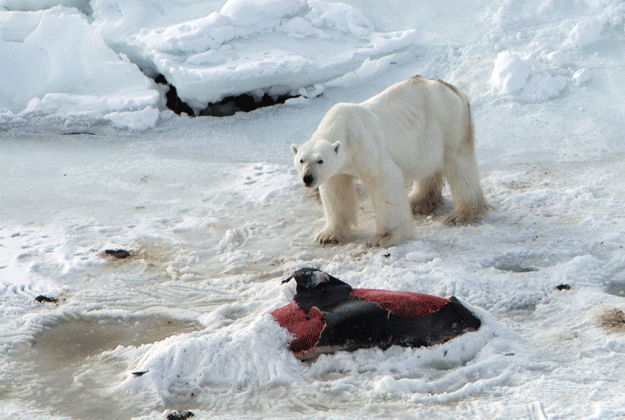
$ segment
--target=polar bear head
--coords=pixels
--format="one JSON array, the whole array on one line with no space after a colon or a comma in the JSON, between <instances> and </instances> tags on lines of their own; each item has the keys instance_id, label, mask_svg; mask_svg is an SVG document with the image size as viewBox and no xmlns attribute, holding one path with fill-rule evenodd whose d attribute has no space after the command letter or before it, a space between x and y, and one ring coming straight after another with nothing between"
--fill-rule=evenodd
<instances>
[{"instance_id":1,"label":"polar bear head","mask_svg":"<svg viewBox=\"0 0 625 420\"><path fill-rule=\"evenodd\" d=\"M332 143L324 139L312 139L300 146L292 143L291 148L294 155L294 164L305 186L309 188L315 188L322 184L337 173L341 168L341 163L342 145L340 141Z\"/></svg>"}]
</instances>

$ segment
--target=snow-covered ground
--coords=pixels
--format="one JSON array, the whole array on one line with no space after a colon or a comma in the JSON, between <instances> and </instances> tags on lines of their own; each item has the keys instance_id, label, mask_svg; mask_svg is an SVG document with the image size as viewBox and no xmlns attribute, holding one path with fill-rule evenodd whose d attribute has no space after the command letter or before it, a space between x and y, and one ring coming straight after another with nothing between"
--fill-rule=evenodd
<instances>
[{"instance_id":1,"label":"snow-covered ground","mask_svg":"<svg viewBox=\"0 0 625 420\"><path fill-rule=\"evenodd\" d=\"M453 3L354 0L341 3L312 0L184 0L0 0L0 417L15 419L160 419L167 410L190 409L197 418L364 418L617 419L625 416L625 285L625 2L613 0L480 0ZM471 97L483 186L494 209L480 224L448 228L437 218L417 219L415 240L387 249L367 249L363 243L373 230L371 210L363 193L359 240L354 244L324 248L311 243L324 221L320 202L303 188L292 167L289 145L305 141L333 103L360 101L413 74L444 79L463 89ZM316 266L357 287L402 290L460 298L484 320L482 329L431 348L370 349L321 357L312 363L301 363L285 348L288 338L268 314L293 299L294 285L279 282L301 266ZM161 73L195 111L232 94L302 95L283 104L225 118L177 116L164 108L166 87L151 80ZM123 248L132 255L119 260L103 252ZM60 299L57 304L35 302L39 294Z\"/></svg>"}]
</instances>

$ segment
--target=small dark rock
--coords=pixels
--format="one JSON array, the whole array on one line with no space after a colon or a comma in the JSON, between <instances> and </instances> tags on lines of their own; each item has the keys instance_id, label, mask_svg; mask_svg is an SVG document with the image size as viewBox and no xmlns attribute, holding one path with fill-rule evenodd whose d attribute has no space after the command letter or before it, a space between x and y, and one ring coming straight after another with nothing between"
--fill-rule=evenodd
<instances>
[{"instance_id":1,"label":"small dark rock","mask_svg":"<svg viewBox=\"0 0 625 420\"><path fill-rule=\"evenodd\" d=\"M571 290L571 286L567 284L561 284L557 286L556 285L556 289L560 291L567 290Z\"/></svg>"},{"instance_id":2,"label":"small dark rock","mask_svg":"<svg viewBox=\"0 0 625 420\"><path fill-rule=\"evenodd\" d=\"M114 250L112 249L108 249L104 251L104 255L108 255L118 259L125 259L131 256L130 252L122 249L118 249Z\"/></svg>"},{"instance_id":3,"label":"small dark rock","mask_svg":"<svg viewBox=\"0 0 625 420\"><path fill-rule=\"evenodd\" d=\"M174 411L168 414L167 416L167 420L185 420L195 416L194 415L191 411L184 410L180 410L178 411Z\"/></svg>"},{"instance_id":4,"label":"small dark rock","mask_svg":"<svg viewBox=\"0 0 625 420\"><path fill-rule=\"evenodd\" d=\"M59 299L55 298L42 295L40 295L35 298L36 303L37 302L42 303L57 303Z\"/></svg>"}]
</instances>

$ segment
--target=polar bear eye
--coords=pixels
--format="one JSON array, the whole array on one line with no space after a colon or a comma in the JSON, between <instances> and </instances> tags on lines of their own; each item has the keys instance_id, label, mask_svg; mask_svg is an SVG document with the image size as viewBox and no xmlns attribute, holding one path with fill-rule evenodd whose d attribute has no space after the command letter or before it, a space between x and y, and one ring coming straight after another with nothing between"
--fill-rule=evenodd
<instances>
[{"instance_id":1,"label":"polar bear eye","mask_svg":"<svg viewBox=\"0 0 625 420\"><path fill-rule=\"evenodd\" d=\"M323 164L323 160L319 159L321 160L318 160L318 164Z\"/></svg>"},{"instance_id":2,"label":"polar bear eye","mask_svg":"<svg viewBox=\"0 0 625 420\"><path fill-rule=\"evenodd\" d=\"M298 161L303 164L305 162L303 161L305 160L301 159Z\"/></svg>"}]
</instances>

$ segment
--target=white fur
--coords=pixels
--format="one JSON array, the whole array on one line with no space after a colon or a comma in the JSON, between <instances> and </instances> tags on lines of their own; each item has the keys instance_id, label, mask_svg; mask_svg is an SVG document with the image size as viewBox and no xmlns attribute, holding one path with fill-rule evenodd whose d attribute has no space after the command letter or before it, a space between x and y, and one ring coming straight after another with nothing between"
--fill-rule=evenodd
<instances>
[{"instance_id":1,"label":"white fur","mask_svg":"<svg viewBox=\"0 0 625 420\"><path fill-rule=\"evenodd\" d=\"M442 205L443 177L449 182L455 208L444 220L451 224L467 223L478 219L488 208L480 184L473 142L473 129L467 97L452 86L440 81L414 77L389 87L381 93L360 104L339 103L330 109L309 141L300 146L291 145L295 165L307 188L319 187L327 224L314 240L322 244L347 242L352 239L350 228L356 225L357 199L353 182L356 177L363 182L371 195L376 219L376 233L367 243L373 246L394 244L405 241L412 233L412 212L420 214L432 213ZM405 190L405 181L413 181L413 188L409 198Z\"/></svg>"}]
</instances>

